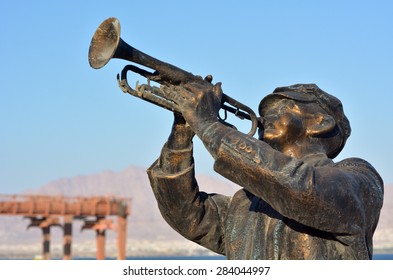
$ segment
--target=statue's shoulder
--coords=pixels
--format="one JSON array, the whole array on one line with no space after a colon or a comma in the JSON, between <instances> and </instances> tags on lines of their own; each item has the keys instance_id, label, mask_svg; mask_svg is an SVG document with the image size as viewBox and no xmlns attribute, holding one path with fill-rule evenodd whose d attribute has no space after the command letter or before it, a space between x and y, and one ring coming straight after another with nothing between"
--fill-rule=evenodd
<instances>
[{"instance_id":1,"label":"statue's shoulder","mask_svg":"<svg viewBox=\"0 0 393 280\"><path fill-rule=\"evenodd\" d=\"M334 164L339 167L352 167L369 168L373 168L371 164L365 160L360 158L352 157L340 161Z\"/></svg>"},{"instance_id":2,"label":"statue's shoulder","mask_svg":"<svg viewBox=\"0 0 393 280\"><path fill-rule=\"evenodd\" d=\"M358 173L363 176L369 177L369 178L374 180L376 184L383 186L383 181L381 177L375 168L367 161L363 159L354 157L352 158L348 158L343 160L336 163L335 164L336 167L345 169Z\"/></svg>"}]
</instances>

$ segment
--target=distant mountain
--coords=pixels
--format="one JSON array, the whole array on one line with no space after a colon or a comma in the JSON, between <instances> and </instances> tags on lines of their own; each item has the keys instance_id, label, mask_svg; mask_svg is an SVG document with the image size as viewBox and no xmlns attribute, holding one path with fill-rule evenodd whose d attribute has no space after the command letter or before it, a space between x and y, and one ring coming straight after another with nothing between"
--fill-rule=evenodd
<instances>
[{"instance_id":1,"label":"distant mountain","mask_svg":"<svg viewBox=\"0 0 393 280\"><path fill-rule=\"evenodd\" d=\"M131 214L128 219L128 238L131 242L130 246L137 248L147 246L141 244L152 244L159 241L166 246L173 243L180 242L178 246L183 248L184 244L191 244L166 224L159 211L149 183L145 168L135 166L131 166L119 172L106 171L96 174L59 179L49 183L37 189L30 189L24 193L29 194L75 196L118 196L132 199ZM34 243L40 245L41 233L38 229L32 228L26 231L28 221L18 217L0 217L0 254L3 247ZM385 201L378 228L374 237L375 249L381 251L387 248L393 249L393 186L386 186L385 191ZM225 179L221 179L203 175L197 176L200 189L209 193L213 192L231 195L240 187ZM75 221L74 226L74 242L94 241L95 235L93 231L80 233L81 222ZM53 229L53 241L62 244L61 230ZM108 231L108 238L115 235Z\"/></svg>"}]
</instances>

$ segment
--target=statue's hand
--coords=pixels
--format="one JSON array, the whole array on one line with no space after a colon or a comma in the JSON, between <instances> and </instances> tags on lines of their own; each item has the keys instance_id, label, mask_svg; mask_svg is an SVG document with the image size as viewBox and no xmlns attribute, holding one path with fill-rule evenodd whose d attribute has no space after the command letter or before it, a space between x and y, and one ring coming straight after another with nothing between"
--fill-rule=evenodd
<instances>
[{"instance_id":1,"label":"statue's hand","mask_svg":"<svg viewBox=\"0 0 393 280\"><path fill-rule=\"evenodd\" d=\"M191 82L193 83L186 84L182 86L178 86L164 89L164 91L171 92L168 97L170 99L174 101L179 107L180 112L186 121L198 135L199 134L201 127L217 121L218 113L221 107L221 100L222 96L221 83L218 83L213 86L209 83L205 83Z\"/></svg>"},{"instance_id":2,"label":"statue's hand","mask_svg":"<svg viewBox=\"0 0 393 280\"><path fill-rule=\"evenodd\" d=\"M182 115L178 113L174 113L174 121L172 127L171 133L168 139L167 143L167 147L171 149L184 149L190 147L190 145L195 134L189 125L185 120Z\"/></svg>"}]
</instances>

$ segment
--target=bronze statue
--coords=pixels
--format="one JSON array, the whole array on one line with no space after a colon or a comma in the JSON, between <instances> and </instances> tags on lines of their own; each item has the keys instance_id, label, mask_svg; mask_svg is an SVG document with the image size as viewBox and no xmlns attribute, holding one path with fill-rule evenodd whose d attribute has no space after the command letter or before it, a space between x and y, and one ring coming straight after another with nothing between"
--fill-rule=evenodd
<instances>
[{"instance_id":1,"label":"bronze statue","mask_svg":"<svg viewBox=\"0 0 393 280\"><path fill-rule=\"evenodd\" d=\"M153 73L143 74L150 77L159 77L160 88L147 87L148 92L156 91L173 105L164 105L176 112L171 132L159 158L148 170L149 179L163 217L173 228L186 238L230 259L371 259L373 248L372 237L378 222L383 200L383 181L375 169L366 161L354 157L337 162L332 161L343 148L351 130L340 101L313 84L301 84L277 88L259 103L258 140L249 134L245 134L228 125L218 118L218 111L223 107L222 100L223 94L220 83L213 85L211 76L206 79L184 75L176 82L178 69L164 68ZM216 172L243 187L232 197L201 192L195 179L192 140L195 134L200 138L215 161L214 168ZM121 75L120 86L129 93L129 87ZM140 61L127 55L126 59L139 63ZM142 95L146 90L137 87L137 91ZM125 71L134 70L130 65Z\"/></svg>"}]
</instances>

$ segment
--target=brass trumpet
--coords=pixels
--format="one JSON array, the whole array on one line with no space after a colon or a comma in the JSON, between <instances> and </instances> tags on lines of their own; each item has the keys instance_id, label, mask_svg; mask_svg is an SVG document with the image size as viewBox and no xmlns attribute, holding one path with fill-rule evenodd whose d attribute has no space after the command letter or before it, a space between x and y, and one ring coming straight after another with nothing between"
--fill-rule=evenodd
<instances>
[{"instance_id":1,"label":"brass trumpet","mask_svg":"<svg viewBox=\"0 0 393 280\"><path fill-rule=\"evenodd\" d=\"M128 65L124 67L120 74L117 75L118 84L122 91L142 99L169 110L179 112L177 104L170 100L166 99L162 88L150 85L150 80L169 87L174 86L179 86L190 82L207 83L211 83L212 79L211 75L204 79L189 72L187 72L173 65L163 62L140 51L129 45L120 38L120 23L118 19L113 17L105 20L101 24L97 29L91 41L88 57L90 66L95 69L101 68L107 64L111 58L117 58L127 60L154 70L154 72L150 72L133 65ZM225 121L228 112L232 113L242 119L248 119L253 123L248 135L253 136L260 125L258 118L252 109L247 106L224 94L222 95L221 107L225 112L225 117L221 121ZM148 83L141 85L136 84L135 89L130 87L127 80L127 71L131 71L147 78Z\"/></svg>"}]
</instances>

